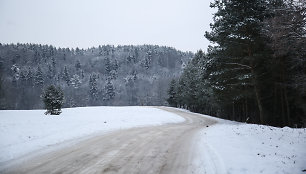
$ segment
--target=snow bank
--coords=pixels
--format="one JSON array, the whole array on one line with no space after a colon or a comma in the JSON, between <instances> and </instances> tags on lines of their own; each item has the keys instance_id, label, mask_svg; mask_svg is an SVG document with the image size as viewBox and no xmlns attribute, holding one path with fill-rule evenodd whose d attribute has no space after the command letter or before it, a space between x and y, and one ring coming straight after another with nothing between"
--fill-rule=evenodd
<instances>
[{"instance_id":1,"label":"snow bank","mask_svg":"<svg viewBox=\"0 0 306 174\"><path fill-rule=\"evenodd\" d=\"M141 126L154 125L159 125L168 123L183 122L183 118L171 113L154 108L148 107L88 107L86 108L77 108L63 109L63 113L59 116L44 115L45 110L15 111L17 110L0 111L0 163L17 158L30 152L45 148L45 147L66 141L87 136L91 134Z\"/></svg>"},{"instance_id":2,"label":"snow bank","mask_svg":"<svg viewBox=\"0 0 306 174\"><path fill-rule=\"evenodd\" d=\"M200 134L203 154L208 154L209 158L216 161L216 163L220 166L219 169L225 171L229 174L261 173L272 174L286 174L284 173L293 174L303 173L302 170L306 169L306 129L278 128L267 126L251 124L231 124L221 123L204 130ZM210 164L207 168L212 168Z\"/></svg>"}]
</instances>

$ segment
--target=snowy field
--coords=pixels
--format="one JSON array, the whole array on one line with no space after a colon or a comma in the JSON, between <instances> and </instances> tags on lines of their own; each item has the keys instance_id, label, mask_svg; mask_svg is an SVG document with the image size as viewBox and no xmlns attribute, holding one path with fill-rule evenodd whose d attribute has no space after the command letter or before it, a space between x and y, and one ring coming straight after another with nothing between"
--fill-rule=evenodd
<instances>
[{"instance_id":1,"label":"snowy field","mask_svg":"<svg viewBox=\"0 0 306 174\"><path fill-rule=\"evenodd\" d=\"M85 107L83 108L77 108L63 109L63 113L59 116L44 115L45 110L33 110L29 111L23 110L22 111L2 110L0 112L0 163L19 157L33 151L46 148L48 146L78 138L82 138L92 134L111 131L121 129L142 126L181 122L185 120L181 117L155 108L145 107Z\"/></svg>"},{"instance_id":2,"label":"snowy field","mask_svg":"<svg viewBox=\"0 0 306 174\"><path fill-rule=\"evenodd\" d=\"M220 121L221 123L208 128L200 133L201 137L201 146L207 148L202 150L203 155L209 154L209 158L208 161L212 161L218 165L216 169L229 174L257 174L261 173L270 174L293 174L306 173L306 172L301 172L306 169L306 129L294 129L286 127L282 128L278 128L267 126L251 124L247 124L232 122L232 124L228 121L224 122ZM203 168L210 169L214 166L209 164Z\"/></svg>"}]
</instances>

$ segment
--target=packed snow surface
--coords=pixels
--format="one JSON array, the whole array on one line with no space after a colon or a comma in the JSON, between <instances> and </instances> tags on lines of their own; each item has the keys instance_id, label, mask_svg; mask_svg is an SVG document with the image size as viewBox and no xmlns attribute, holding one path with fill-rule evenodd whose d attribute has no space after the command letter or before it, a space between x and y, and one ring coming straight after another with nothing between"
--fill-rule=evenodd
<instances>
[{"instance_id":1,"label":"packed snow surface","mask_svg":"<svg viewBox=\"0 0 306 174\"><path fill-rule=\"evenodd\" d=\"M58 116L44 115L45 110L4 110L0 111L0 163L17 158L30 152L42 149L48 146L63 142L69 140L86 137L96 133L106 132L120 129L136 127L140 126L157 125L180 122L184 121L183 118L171 113L150 107L86 107L82 108L75 108L63 109L63 113Z\"/></svg>"},{"instance_id":2,"label":"packed snow surface","mask_svg":"<svg viewBox=\"0 0 306 174\"><path fill-rule=\"evenodd\" d=\"M228 174L257 174L261 173L268 174L302 174L306 167L306 129L294 129L286 127L282 128L251 124L235 123L224 122L215 125L201 132L201 143L203 157L210 159L204 160L209 162L205 164L204 168L216 171L210 163L214 162L218 170L225 172ZM209 153L208 157L204 156Z\"/></svg>"},{"instance_id":3,"label":"packed snow surface","mask_svg":"<svg viewBox=\"0 0 306 174\"><path fill-rule=\"evenodd\" d=\"M197 115L212 119L218 122L212 126L207 127L198 133L195 137L195 141L198 141L195 148L199 151L194 157L193 165L199 166L195 173L200 174L200 173L243 174L306 174L306 128L290 128L288 127L280 128L269 126L254 124L249 124L226 120L206 115L198 114ZM178 109L189 113L190 111L182 109Z\"/></svg>"}]
</instances>

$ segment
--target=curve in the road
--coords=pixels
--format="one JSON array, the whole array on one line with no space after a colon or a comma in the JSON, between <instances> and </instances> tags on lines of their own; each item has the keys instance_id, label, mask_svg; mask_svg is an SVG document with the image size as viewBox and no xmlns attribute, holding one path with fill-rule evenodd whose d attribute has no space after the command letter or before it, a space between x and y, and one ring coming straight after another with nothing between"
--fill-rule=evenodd
<instances>
[{"instance_id":1,"label":"curve in the road","mask_svg":"<svg viewBox=\"0 0 306 174\"><path fill-rule=\"evenodd\" d=\"M197 170L193 163L193 156L196 152L196 144L195 137L201 129L216 123L214 120L176 109L167 107L159 107L160 109L177 114L185 118L186 121L182 123L162 125L163 126L152 126L122 130L99 136L94 137L70 146L36 157L4 170L0 173L26 173L30 174L41 173L100 173L110 174L114 173L119 174L155 174L159 173L164 174L186 174L193 173Z\"/></svg>"}]
</instances>

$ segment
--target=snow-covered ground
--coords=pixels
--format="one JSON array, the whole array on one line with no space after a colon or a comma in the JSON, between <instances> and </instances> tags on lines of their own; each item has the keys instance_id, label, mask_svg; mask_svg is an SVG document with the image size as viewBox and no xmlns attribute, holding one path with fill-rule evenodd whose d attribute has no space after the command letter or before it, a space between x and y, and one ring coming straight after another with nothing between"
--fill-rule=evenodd
<instances>
[{"instance_id":1,"label":"snow-covered ground","mask_svg":"<svg viewBox=\"0 0 306 174\"><path fill-rule=\"evenodd\" d=\"M198 166L196 173L216 173L239 174L251 173L282 174L302 174L306 172L301 172L306 169L306 129L278 128L260 125L239 123L215 118L198 114L204 117L215 119L218 123L202 130L198 133L195 139L198 153L194 154L194 165ZM54 147L68 140L76 140L95 135L95 133L101 133L121 129L141 126L154 125L159 125L169 123L182 122L184 119L172 113L150 107L90 107L86 108L80 108L64 109L60 116L45 116L43 110L21 111L0 111L0 164L10 160L40 149L45 149L50 146Z\"/></svg>"},{"instance_id":2,"label":"snow-covered ground","mask_svg":"<svg viewBox=\"0 0 306 174\"><path fill-rule=\"evenodd\" d=\"M219 121L219 123L205 130L200 133L200 149L202 146L202 155L209 154L205 161L211 161L218 165L216 167L221 173L236 174L256 174L260 173L271 174L293 174L306 173L306 172L301 172L306 169L306 129L294 129L286 127L282 128L278 128L267 126L224 121ZM203 168L215 170L213 165L208 164Z\"/></svg>"},{"instance_id":3,"label":"snow-covered ground","mask_svg":"<svg viewBox=\"0 0 306 174\"><path fill-rule=\"evenodd\" d=\"M142 126L181 122L185 120L183 118L171 113L150 107L88 107L86 108L77 108L63 109L63 113L59 116L44 115L45 110L18 110L20 111L4 110L0 110L0 163L13 159L37 150L46 148L48 146L63 142L70 139L83 138L92 134L111 131L121 129Z\"/></svg>"}]
</instances>

